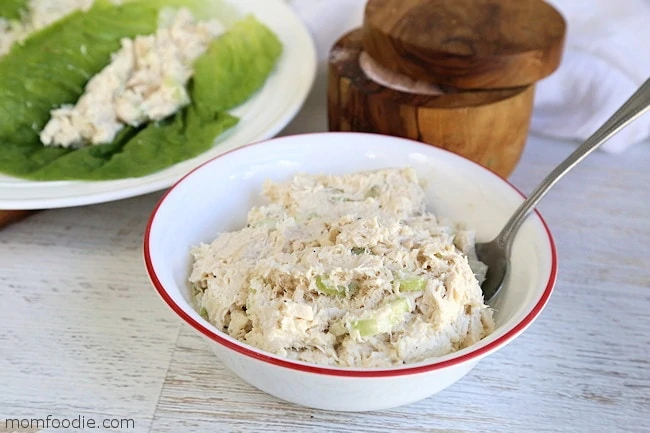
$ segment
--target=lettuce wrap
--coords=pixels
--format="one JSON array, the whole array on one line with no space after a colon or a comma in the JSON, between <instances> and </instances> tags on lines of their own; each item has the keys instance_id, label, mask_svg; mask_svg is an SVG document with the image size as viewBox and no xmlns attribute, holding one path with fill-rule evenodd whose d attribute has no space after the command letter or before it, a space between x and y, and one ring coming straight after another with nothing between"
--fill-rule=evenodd
<instances>
[{"instance_id":1,"label":"lettuce wrap","mask_svg":"<svg viewBox=\"0 0 650 433\"><path fill-rule=\"evenodd\" d=\"M273 70L282 51L282 45L272 31L252 16L234 19L233 12L226 7L218 8L210 0L132 0L118 6L106 0L98 0L88 12L76 12L33 34L0 59L0 173L35 180L102 180L144 176L200 154L212 147L217 137L237 124L238 119L226 111L246 101L259 90ZM195 62L194 75L187 87L192 103L163 121L146 124L138 128L126 127L109 143L74 149L46 146L40 142L39 133L50 117L50 110L64 104L74 104L82 94L86 83L109 63L111 54L119 49L121 38L154 33L158 26L160 11L167 7L187 7L200 19L212 18L217 13L224 13L218 17L228 28L225 34L213 41L206 52Z\"/></svg>"}]
</instances>

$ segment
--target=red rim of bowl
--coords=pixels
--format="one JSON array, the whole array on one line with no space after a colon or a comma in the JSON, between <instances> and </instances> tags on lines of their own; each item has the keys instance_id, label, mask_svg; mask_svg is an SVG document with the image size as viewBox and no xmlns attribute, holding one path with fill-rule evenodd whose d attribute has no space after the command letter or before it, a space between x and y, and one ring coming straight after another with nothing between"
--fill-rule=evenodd
<instances>
[{"instance_id":1,"label":"red rim of bowl","mask_svg":"<svg viewBox=\"0 0 650 433\"><path fill-rule=\"evenodd\" d=\"M146 227L144 239L144 259L149 278L160 296L176 314L197 331L219 344L246 356L278 366L303 372L334 376L351 377L393 377L427 372L450 367L482 357L506 344L526 329L541 312L548 302L554 287L557 275L557 254L554 239L545 220L537 210L534 211L541 222L547 234L551 252L551 269L545 289L537 303L529 313L511 329L491 342L474 350L454 358L419 366L368 370L336 368L298 363L290 360L277 357L254 350L243 343L236 343L225 338L196 321L177 304L166 291L157 276L152 263L149 246L151 229L157 213L162 204L173 189L196 171L215 160L235 151L284 138L277 137L251 143L225 152L201 164L186 174L167 190L157 203L150 217ZM436 147L438 150L450 153L471 163L499 178L524 198L524 194L508 180L475 162L455 153ZM302 133L300 136L308 136L328 134L339 134L339 132ZM413 140L393 137L428 147L432 145ZM368 133L345 132L340 134L357 135L355 134L372 135Z\"/></svg>"}]
</instances>

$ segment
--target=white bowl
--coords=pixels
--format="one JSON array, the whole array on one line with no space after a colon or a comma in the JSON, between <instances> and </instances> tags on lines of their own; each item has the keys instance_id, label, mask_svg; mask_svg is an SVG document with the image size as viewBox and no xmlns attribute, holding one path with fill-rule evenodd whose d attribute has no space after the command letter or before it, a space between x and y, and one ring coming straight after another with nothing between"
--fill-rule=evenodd
<instances>
[{"instance_id":1,"label":"white bowl","mask_svg":"<svg viewBox=\"0 0 650 433\"><path fill-rule=\"evenodd\" d=\"M342 174L361 170L413 166L420 176L429 180L428 200L430 211L460 221L476 229L479 242L495 236L522 200L522 194L505 180L469 160L438 148L413 141L388 136L354 133L321 133L284 137L253 144L221 155L199 167L184 177L163 196L150 218L144 241L144 255L149 277L162 298L181 319L206 338L217 357L240 378L261 390L285 400L313 408L342 411L365 411L391 408L417 401L437 393L463 377L483 358L509 343L528 327L540 313L550 297L556 279L557 257L551 234L539 213L531 214L518 233L512 251L512 272L495 304L496 330L477 344L441 358L396 368L364 369L326 367L288 360L262 351L234 339L212 326L192 308L188 280L190 266L190 248L202 242L212 241L220 232L238 229L245 224L247 212L252 206L261 204L260 192L263 181L268 178L278 181L287 180L297 172Z\"/></svg>"}]
</instances>

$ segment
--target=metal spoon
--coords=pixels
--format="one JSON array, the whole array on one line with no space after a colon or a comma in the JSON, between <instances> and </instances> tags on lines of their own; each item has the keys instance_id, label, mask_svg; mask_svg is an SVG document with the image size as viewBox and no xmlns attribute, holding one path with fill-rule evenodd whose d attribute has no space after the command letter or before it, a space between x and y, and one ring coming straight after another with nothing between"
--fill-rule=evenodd
<instances>
[{"instance_id":1,"label":"metal spoon","mask_svg":"<svg viewBox=\"0 0 650 433\"><path fill-rule=\"evenodd\" d=\"M495 239L489 242L476 244L476 251L479 259L488 266L486 277L482 285L483 296L486 303L496 296L502 287L509 273L511 248L516 233L526 218L548 191L571 169L610 138L641 115L650 109L650 78L619 108L619 110L547 176L518 208Z\"/></svg>"}]
</instances>

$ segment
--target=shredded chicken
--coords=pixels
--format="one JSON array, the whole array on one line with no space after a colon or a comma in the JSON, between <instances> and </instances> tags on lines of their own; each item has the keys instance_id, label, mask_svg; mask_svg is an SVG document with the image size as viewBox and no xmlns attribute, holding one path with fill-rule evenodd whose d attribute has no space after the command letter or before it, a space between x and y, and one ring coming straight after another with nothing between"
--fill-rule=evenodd
<instances>
[{"instance_id":1,"label":"shredded chicken","mask_svg":"<svg viewBox=\"0 0 650 433\"><path fill-rule=\"evenodd\" d=\"M79 147L90 144L110 143L125 125L138 126L149 121L158 121L171 115L190 102L186 86L193 73L193 62L206 51L211 41L224 32L224 28L217 20L197 21L188 9L180 9L169 25L159 28L155 34L122 39L121 49L113 55L111 63L88 82L84 93L74 106L68 105L52 110L50 120L39 135L43 144L67 147Z\"/></svg>"},{"instance_id":2,"label":"shredded chicken","mask_svg":"<svg viewBox=\"0 0 650 433\"><path fill-rule=\"evenodd\" d=\"M205 318L222 331L250 345L280 356L316 364L355 367L383 367L413 363L448 354L478 342L494 329L492 310L484 304L479 283L487 269L476 257L474 232L438 218L426 210L425 192L412 168L363 172L342 176L318 176L299 174L287 183L266 182L263 192L270 204L253 208L249 213L247 226L239 231L221 233L212 243L199 245L192 250L193 268L189 278L197 308Z\"/></svg>"}]
</instances>

